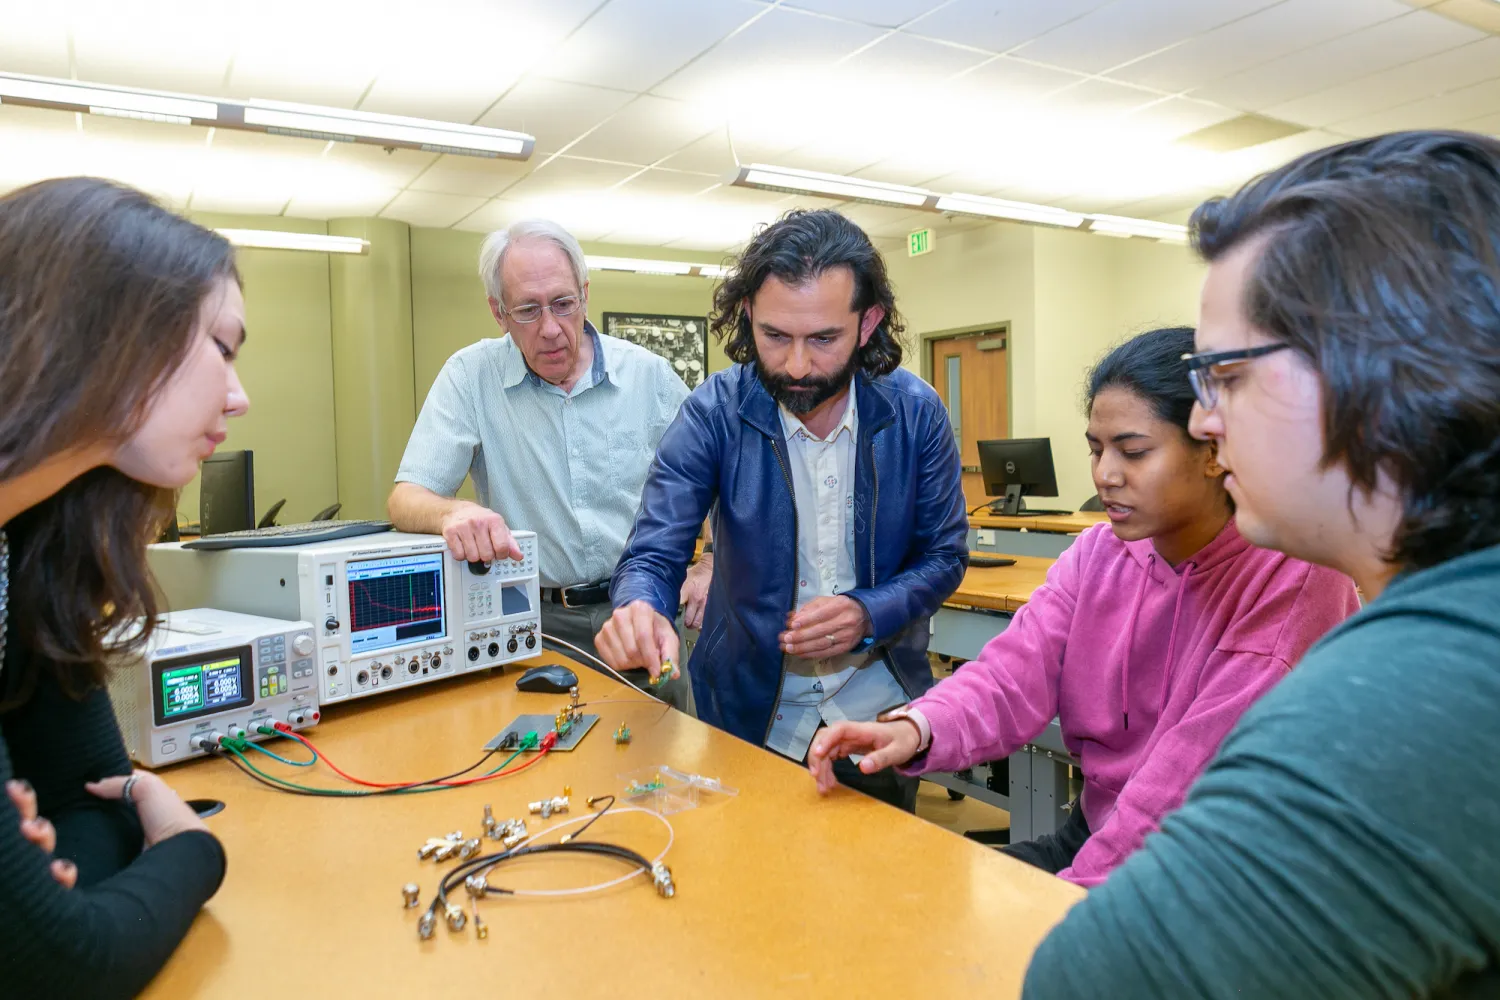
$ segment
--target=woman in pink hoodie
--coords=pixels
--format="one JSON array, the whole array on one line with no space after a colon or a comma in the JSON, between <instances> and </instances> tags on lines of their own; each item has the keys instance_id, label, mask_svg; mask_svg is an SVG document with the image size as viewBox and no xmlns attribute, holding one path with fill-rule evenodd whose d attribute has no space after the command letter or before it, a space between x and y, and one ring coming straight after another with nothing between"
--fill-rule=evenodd
<instances>
[{"instance_id":1,"label":"woman in pink hoodie","mask_svg":"<svg viewBox=\"0 0 1500 1000\"><path fill-rule=\"evenodd\" d=\"M1239 535L1213 446L1194 440L1186 431L1194 399L1182 357L1193 351L1193 329L1171 328L1143 333L1110 352L1091 373L1087 385L1088 437L1095 485L1111 522L1085 531L1057 560L1045 582L980 656L882 723L836 723L817 734L807 759L821 792L833 789L832 760L862 753L860 768L868 774L896 764L907 774L950 771L1007 757L1038 735L1055 716L1086 777L1081 801L1059 833L1005 848L1012 855L1084 886L1100 884L1176 808L1245 709L1281 679L1310 645L1359 607L1350 578L1250 544Z\"/></svg>"}]
</instances>

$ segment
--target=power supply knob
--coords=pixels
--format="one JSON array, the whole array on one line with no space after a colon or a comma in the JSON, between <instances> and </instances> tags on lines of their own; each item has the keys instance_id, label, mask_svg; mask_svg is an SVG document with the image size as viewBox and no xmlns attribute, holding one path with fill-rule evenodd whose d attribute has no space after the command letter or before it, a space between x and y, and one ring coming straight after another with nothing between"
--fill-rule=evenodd
<instances>
[{"instance_id":1,"label":"power supply knob","mask_svg":"<svg viewBox=\"0 0 1500 1000\"><path fill-rule=\"evenodd\" d=\"M324 626L326 631L332 632L337 631L341 625L339 621L335 616L331 615L325 619Z\"/></svg>"},{"instance_id":2,"label":"power supply knob","mask_svg":"<svg viewBox=\"0 0 1500 1000\"><path fill-rule=\"evenodd\" d=\"M292 645L294 652L300 656L306 656L311 654L314 650L315 645L311 636L304 634L297 636L293 641Z\"/></svg>"}]
</instances>

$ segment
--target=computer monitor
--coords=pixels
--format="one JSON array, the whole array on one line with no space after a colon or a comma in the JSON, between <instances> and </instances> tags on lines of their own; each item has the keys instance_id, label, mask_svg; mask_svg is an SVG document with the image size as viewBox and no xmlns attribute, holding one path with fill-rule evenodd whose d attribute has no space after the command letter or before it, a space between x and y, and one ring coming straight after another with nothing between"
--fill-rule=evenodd
<instances>
[{"instance_id":1,"label":"computer monitor","mask_svg":"<svg viewBox=\"0 0 1500 1000\"><path fill-rule=\"evenodd\" d=\"M1023 495L1057 496L1058 489L1049 438L982 440L977 442L982 480L987 495L1004 498L991 504L991 509L1003 515L1040 514L1044 511L1027 512L1021 499Z\"/></svg>"},{"instance_id":2,"label":"computer monitor","mask_svg":"<svg viewBox=\"0 0 1500 1000\"><path fill-rule=\"evenodd\" d=\"M253 464L253 453L249 450L218 452L202 462L200 490L200 531L204 536L255 528L255 512Z\"/></svg>"}]
</instances>

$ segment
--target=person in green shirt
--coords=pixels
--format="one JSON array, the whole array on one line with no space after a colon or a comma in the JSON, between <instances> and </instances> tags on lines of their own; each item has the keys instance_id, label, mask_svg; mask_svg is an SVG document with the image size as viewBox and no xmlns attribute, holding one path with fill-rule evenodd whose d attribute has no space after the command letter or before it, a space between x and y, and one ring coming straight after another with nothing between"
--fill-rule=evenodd
<instances>
[{"instance_id":1,"label":"person in green shirt","mask_svg":"<svg viewBox=\"0 0 1500 1000\"><path fill-rule=\"evenodd\" d=\"M1500 649L1500 140L1462 132L1412 132L1358 140L1306 155L1194 213L1193 243L1209 266L1190 371L1198 399L1191 431L1216 444L1241 532L1254 543L1350 573L1369 604L1313 647L1289 676L1244 715L1181 808L1042 942L1027 973L1024 997L1243 998L1500 997Z\"/></svg>"}]
</instances>

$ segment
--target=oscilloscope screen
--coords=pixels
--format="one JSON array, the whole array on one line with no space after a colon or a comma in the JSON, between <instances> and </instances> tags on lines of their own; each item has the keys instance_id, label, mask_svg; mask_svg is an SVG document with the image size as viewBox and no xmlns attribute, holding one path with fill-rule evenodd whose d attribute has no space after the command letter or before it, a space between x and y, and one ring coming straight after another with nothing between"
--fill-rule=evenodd
<instances>
[{"instance_id":1,"label":"oscilloscope screen","mask_svg":"<svg viewBox=\"0 0 1500 1000\"><path fill-rule=\"evenodd\" d=\"M440 552L350 562L347 567L348 600L351 635L351 653L366 653L446 634L443 576L443 556Z\"/></svg>"}]
</instances>

